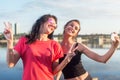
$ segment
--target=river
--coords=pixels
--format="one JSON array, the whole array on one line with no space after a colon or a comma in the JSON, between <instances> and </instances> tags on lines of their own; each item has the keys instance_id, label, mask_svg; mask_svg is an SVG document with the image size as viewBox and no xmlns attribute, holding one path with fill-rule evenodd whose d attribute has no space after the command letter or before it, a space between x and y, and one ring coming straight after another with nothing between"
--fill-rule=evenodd
<instances>
[{"instance_id":1,"label":"river","mask_svg":"<svg viewBox=\"0 0 120 80\"><path fill-rule=\"evenodd\" d=\"M120 50L117 50L113 55L109 61L105 64L96 62L90 59L83 55L82 56L83 65L84 65L86 70L90 73L92 77L96 77L100 79L98 80L120 80L120 66L119 68L120 62ZM11 69L7 67L6 58L6 48L4 47L5 48L0 47L0 80L22 80L22 70L23 70L22 66L22 62L20 59L19 61L14 68L11 68ZM103 54L109 49L92 49L95 51L101 54ZM63 77L60 79L63 80Z\"/></svg>"}]
</instances>

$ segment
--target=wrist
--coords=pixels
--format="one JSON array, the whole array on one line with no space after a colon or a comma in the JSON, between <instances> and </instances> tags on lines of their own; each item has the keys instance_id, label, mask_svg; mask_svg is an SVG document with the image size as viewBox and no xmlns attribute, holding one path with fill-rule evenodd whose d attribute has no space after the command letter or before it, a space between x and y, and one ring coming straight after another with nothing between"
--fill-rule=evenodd
<instances>
[{"instance_id":1,"label":"wrist","mask_svg":"<svg viewBox=\"0 0 120 80\"><path fill-rule=\"evenodd\" d=\"M8 52L9 50L10 52L15 50L12 48L8 48Z\"/></svg>"},{"instance_id":2,"label":"wrist","mask_svg":"<svg viewBox=\"0 0 120 80\"><path fill-rule=\"evenodd\" d=\"M116 46L112 45L111 48L112 50L116 50L118 48Z\"/></svg>"},{"instance_id":3,"label":"wrist","mask_svg":"<svg viewBox=\"0 0 120 80\"><path fill-rule=\"evenodd\" d=\"M7 42L7 45L8 49L13 49L13 42Z\"/></svg>"},{"instance_id":4,"label":"wrist","mask_svg":"<svg viewBox=\"0 0 120 80\"><path fill-rule=\"evenodd\" d=\"M13 55L14 53L14 49L12 48L8 48L8 53Z\"/></svg>"},{"instance_id":5,"label":"wrist","mask_svg":"<svg viewBox=\"0 0 120 80\"><path fill-rule=\"evenodd\" d=\"M113 43L112 44L112 48L117 49L118 45L117 45Z\"/></svg>"}]
</instances>

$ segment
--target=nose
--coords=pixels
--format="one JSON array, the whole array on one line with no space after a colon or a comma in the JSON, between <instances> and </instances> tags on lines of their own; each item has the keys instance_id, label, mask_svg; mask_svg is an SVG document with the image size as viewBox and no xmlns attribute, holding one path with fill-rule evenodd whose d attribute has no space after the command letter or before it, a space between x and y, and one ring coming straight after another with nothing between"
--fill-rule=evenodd
<instances>
[{"instance_id":1,"label":"nose","mask_svg":"<svg viewBox=\"0 0 120 80\"><path fill-rule=\"evenodd\" d=\"M73 24L71 27L72 30L75 30L75 26Z\"/></svg>"},{"instance_id":2,"label":"nose","mask_svg":"<svg viewBox=\"0 0 120 80\"><path fill-rule=\"evenodd\" d=\"M57 24L55 23L51 23L51 25L55 30L57 28Z\"/></svg>"}]
</instances>

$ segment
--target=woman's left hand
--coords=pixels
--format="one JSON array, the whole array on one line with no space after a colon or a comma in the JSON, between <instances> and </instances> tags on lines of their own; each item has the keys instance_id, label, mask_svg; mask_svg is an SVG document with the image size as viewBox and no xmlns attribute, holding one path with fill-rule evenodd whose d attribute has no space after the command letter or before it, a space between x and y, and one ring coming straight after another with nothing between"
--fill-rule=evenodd
<instances>
[{"instance_id":1,"label":"woman's left hand","mask_svg":"<svg viewBox=\"0 0 120 80\"><path fill-rule=\"evenodd\" d=\"M111 37L112 41L112 43L116 49L119 45L120 41L120 39L117 33L113 32L115 33L112 33ZM113 39L112 40L112 38L113 38Z\"/></svg>"}]
</instances>

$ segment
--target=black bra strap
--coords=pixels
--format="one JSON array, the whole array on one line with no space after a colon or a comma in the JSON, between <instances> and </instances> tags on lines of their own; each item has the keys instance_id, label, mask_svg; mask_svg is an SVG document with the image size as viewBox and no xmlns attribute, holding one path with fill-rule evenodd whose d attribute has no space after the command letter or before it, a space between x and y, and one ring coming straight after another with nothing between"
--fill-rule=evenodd
<instances>
[{"instance_id":1,"label":"black bra strap","mask_svg":"<svg viewBox=\"0 0 120 80\"><path fill-rule=\"evenodd\" d=\"M76 48L78 45L78 43L76 43L75 46Z\"/></svg>"}]
</instances>

